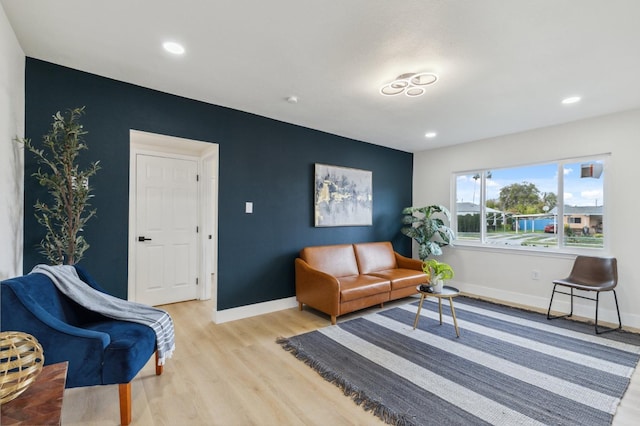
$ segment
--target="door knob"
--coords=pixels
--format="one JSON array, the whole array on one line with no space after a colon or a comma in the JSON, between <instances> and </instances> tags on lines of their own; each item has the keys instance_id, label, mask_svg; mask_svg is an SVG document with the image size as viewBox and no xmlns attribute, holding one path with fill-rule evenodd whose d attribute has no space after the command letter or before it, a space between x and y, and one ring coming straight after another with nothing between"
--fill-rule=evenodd
<instances>
[{"instance_id":1,"label":"door knob","mask_svg":"<svg viewBox=\"0 0 640 426\"><path fill-rule=\"evenodd\" d=\"M150 241L152 240L151 238L147 238L143 236L139 236L138 239L138 241L142 242L146 241Z\"/></svg>"}]
</instances>

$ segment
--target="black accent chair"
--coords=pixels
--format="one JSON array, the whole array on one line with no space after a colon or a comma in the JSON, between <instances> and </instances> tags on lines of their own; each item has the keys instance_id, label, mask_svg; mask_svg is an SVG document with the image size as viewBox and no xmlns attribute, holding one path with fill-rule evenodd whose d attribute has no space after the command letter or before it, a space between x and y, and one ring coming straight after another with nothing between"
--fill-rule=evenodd
<instances>
[{"instance_id":1,"label":"black accent chair","mask_svg":"<svg viewBox=\"0 0 640 426\"><path fill-rule=\"evenodd\" d=\"M596 301L595 319L595 333L599 334L623 328L622 326L615 287L617 286L618 279L616 258L607 258L584 256L578 256L575 261L570 275L566 278L553 281L554 286L547 314L547 319L553 319L567 317L571 317L573 313L573 297L585 299ZM600 292L612 291L614 296L617 312L619 324L617 328L598 329L598 310L599 298ZM571 309L569 314L557 316L551 316L551 308L555 293L567 294L571 296ZM574 294L574 289L590 292L596 292L595 298ZM570 288L570 293L557 290L557 286L562 286Z\"/></svg>"}]
</instances>

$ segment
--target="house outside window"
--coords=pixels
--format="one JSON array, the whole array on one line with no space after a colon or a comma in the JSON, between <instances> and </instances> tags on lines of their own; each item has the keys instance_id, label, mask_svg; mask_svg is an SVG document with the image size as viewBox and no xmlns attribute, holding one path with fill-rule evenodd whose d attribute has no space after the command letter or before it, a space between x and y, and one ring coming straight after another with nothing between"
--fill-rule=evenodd
<instances>
[{"instance_id":1,"label":"house outside window","mask_svg":"<svg viewBox=\"0 0 640 426\"><path fill-rule=\"evenodd\" d=\"M507 168L455 173L455 204L452 209L452 218L458 244L496 246L505 248L555 250L568 248L591 249L601 249L605 247L604 222L604 173L605 155L593 158L588 158Z\"/></svg>"}]
</instances>

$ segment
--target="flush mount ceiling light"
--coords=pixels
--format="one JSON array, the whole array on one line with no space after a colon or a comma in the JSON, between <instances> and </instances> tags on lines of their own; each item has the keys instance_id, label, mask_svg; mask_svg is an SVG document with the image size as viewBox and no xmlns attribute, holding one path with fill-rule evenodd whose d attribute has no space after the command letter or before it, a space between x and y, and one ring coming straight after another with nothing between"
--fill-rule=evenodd
<instances>
[{"instance_id":1,"label":"flush mount ceiling light","mask_svg":"<svg viewBox=\"0 0 640 426\"><path fill-rule=\"evenodd\" d=\"M174 42L166 42L164 43L163 44L163 48L167 51L173 54L179 55L184 53L185 51L184 47L178 43Z\"/></svg>"},{"instance_id":2,"label":"flush mount ceiling light","mask_svg":"<svg viewBox=\"0 0 640 426\"><path fill-rule=\"evenodd\" d=\"M581 99L581 97L577 96L571 96L573 97L568 97L562 100L562 104L571 104L579 102Z\"/></svg>"},{"instance_id":3,"label":"flush mount ceiling light","mask_svg":"<svg viewBox=\"0 0 640 426\"><path fill-rule=\"evenodd\" d=\"M384 85L380 89L380 94L387 96L392 96L399 95L403 93L407 96L412 97L422 96L425 92L425 87L431 85L439 79L436 74L424 72L426 73L409 73L400 75L393 81Z\"/></svg>"},{"instance_id":4,"label":"flush mount ceiling light","mask_svg":"<svg viewBox=\"0 0 640 426\"><path fill-rule=\"evenodd\" d=\"M425 133L425 137L431 139L431 138L435 138L437 135L437 133L432 131L430 132Z\"/></svg>"}]
</instances>

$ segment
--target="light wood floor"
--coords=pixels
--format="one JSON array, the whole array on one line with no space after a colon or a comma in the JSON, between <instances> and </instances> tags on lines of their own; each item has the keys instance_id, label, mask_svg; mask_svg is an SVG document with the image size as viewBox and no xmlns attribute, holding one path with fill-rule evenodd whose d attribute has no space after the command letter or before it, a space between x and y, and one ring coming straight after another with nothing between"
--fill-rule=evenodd
<instances>
[{"instance_id":1,"label":"light wood floor","mask_svg":"<svg viewBox=\"0 0 640 426\"><path fill-rule=\"evenodd\" d=\"M153 361L149 362L132 382L132 425L374 425L383 423L344 396L338 388L324 380L310 368L282 349L274 340L280 336L287 337L330 325L328 317L312 311L292 309L217 325L211 322L212 306L210 302L193 301L163 306L172 316L175 322L177 351L165 366L163 375L155 376ZM63 425L115 425L119 423L118 389L116 385L69 389L65 391L63 410ZM630 386L612 423L617 426L636 426L640 420L640 372L636 370ZM339 318L339 321L375 311L370 309Z\"/></svg>"}]
</instances>

